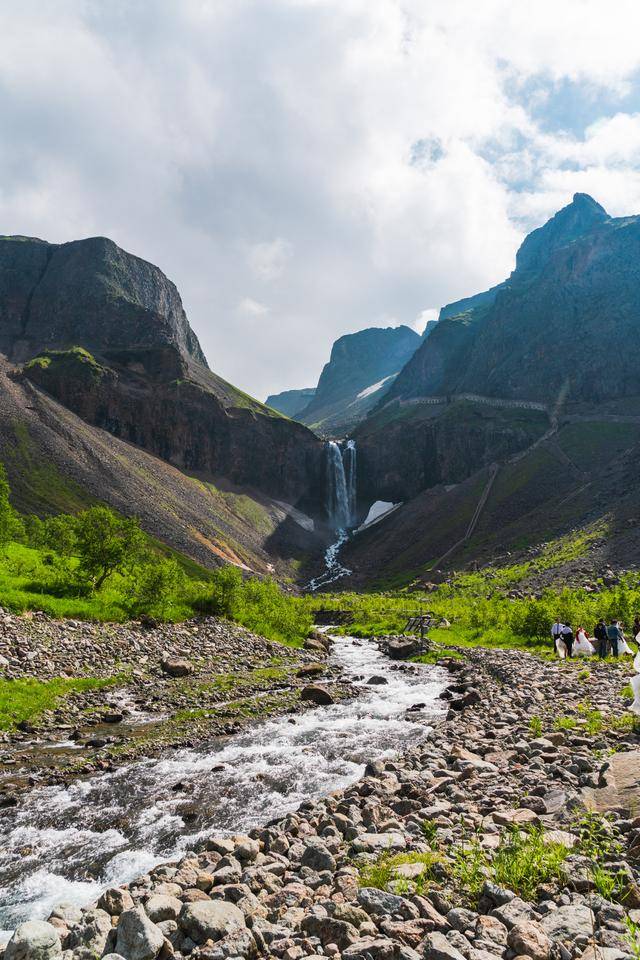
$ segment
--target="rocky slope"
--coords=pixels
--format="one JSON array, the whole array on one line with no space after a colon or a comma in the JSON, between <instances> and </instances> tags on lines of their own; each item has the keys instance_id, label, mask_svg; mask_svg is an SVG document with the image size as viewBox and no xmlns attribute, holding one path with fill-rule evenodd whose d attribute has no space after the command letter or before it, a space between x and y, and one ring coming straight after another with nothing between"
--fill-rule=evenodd
<instances>
[{"instance_id":1,"label":"rocky slope","mask_svg":"<svg viewBox=\"0 0 640 960\"><path fill-rule=\"evenodd\" d=\"M85 420L185 470L252 487L268 495L309 508L320 501L322 478L322 448L310 431L282 418L211 373L185 314L177 290L158 268L120 249L112 241L99 237L55 246L32 238L0 237L0 351L22 368L23 374Z\"/></svg>"},{"instance_id":2,"label":"rocky slope","mask_svg":"<svg viewBox=\"0 0 640 960\"><path fill-rule=\"evenodd\" d=\"M333 344L330 359L323 369L314 395L309 404L298 414L298 418L324 436L345 436L386 393L395 377L420 345L420 337L407 326L385 328L370 328L340 338Z\"/></svg>"},{"instance_id":3,"label":"rocky slope","mask_svg":"<svg viewBox=\"0 0 640 960\"><path fill-rule=\"evenodd\" d=\"M213 836L178 862L161 865L124 888L108 890L91 908L58 907L48 920L21 925L6 951L6 960L50 960L112 955L134 960L189 956L220 960L232 957L276 956L288 960L322 956L360 960L505 960L519 957L531 960L622 960L631 953L623 918L640 919L640 822L635 812L639 737L623 719L619 690L625 675L617 666L595 663L587 671L508 652L475 650L465 662L448 661L455 679L443 695L449 702L448 715L425 740L423 736L400 757L370 761L360 781L243 837ZM554 855L554 869L536 872L541 854L505 869L514 829L535 829ZM608 898L596 890L594 867L618 879ZM592 709L589 732L578 708L588 694ZM583 820L587 808L609 812L609 821ZM575 729L557 730L556 721L566 715L576 718Z\"/></svg>"},{"instance_id":4,"label":"rocky slope","mask_svg":"<svg viewBox=\"0 0 640 960\"><path fill-rule=\"evenodd\" d=\"M146 532L207 567L230 561L262 574L275 572L285 577L291 574L290 560L321 551L321 541L308 529L312 524L283 500L274 500L253 487L241 488L206 475L192 476L142 449L88 423L51 397L0 356L0 457L8 472L15 506L23 512L45 514L76 511L101 500L122 512L139 516Z\"/></svg>"}]
</instances>

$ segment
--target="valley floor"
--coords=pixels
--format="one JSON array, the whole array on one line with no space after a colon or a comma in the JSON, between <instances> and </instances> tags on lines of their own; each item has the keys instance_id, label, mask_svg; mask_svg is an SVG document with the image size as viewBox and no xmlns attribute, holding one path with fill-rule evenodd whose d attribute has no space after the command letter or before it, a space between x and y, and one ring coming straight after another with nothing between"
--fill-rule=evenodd
<instances>
[{"instance_id":1,"label":"valley floor","mask_svg":"<svg viewBox=\"0 0 640 960\"><path fill-rule=\"evenodd\" d=\"M322 956L357 960L509 960L515 956L535 960L616 960L639 953L640 916L640 736L627 705L628 664L545 661L524 652L474 649L444 663L454 675L441 697L449 709L431 732L419 731L400 757L381 759L372 756L361 780L244 836L210 836L198 851L151 870L124 888L108 890L93 907L55 909L49 924L21 932L9 951L28 947L35 936L50 936L49 957L83 958L115 952L128 960L189 956L208 960L265 955L291 960Z\"/></svg>"}]
</instances>

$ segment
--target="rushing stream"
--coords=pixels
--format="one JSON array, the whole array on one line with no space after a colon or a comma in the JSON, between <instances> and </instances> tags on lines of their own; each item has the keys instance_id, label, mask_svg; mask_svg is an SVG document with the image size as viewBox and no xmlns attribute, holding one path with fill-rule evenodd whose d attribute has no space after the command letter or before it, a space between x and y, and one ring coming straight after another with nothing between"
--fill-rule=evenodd
<instances>
[{"instance_id":1,"label":"rushing stream","mask_svg":"<svg viewBox=\"0 0 640 960\"><path fill-rule=\"evenodd\" d=\"M431 667L400 668L381 654L373 643L338 637L331 656L346 675L365 688L359 698L262 723L233 738L220 738L198 748L173 752L161 759L146 760L64 787L47 787L32 791L16 809L4 811L0 820L0 927L10 929L23 919L45 918L55 904L64 901L84 905L94 900L104 888L130 881L159 863L196 847L201 839L215 832L244 832L296 808L303 801L346 786L362 775L365 762L395 753L419 740L429 728L411 721L419 715L436 716L443 708L437 696L445 681L444 671ZM373 674L387 678L386 685L365 685ZM423 711L405 712L417 704L424 704Z\"/></svg>"}]
</instances>

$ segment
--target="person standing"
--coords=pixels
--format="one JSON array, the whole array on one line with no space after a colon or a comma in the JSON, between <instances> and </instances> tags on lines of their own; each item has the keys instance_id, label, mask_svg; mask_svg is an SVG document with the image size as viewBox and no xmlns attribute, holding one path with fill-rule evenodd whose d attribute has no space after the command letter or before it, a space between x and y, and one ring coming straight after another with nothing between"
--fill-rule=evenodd
<instances>
[{"instance_id":1,"label":"person standing","mask_svg":"<svg viewBox=\"0 0 640 960\"><path fill-rule=\"evenodd\" d=\"M636 614L633 625L633 638L637 640L638 636L640 633L640 615Z\"/></svg>"},{"instance_id":2,"label":"person standing","mask_svg":"<svg viewBox=\"0 0 640 960\"><path fill-rule=\"evenodd\" d=\"M564 624L557 619L552 626L551 630L551 634L554 646L554 649L557 649L557 642L561 637L564 626Z\"/></svg>"},{"instance_id":3,"label":"person standing","mask_svg":"<svg viewBox=\"0 0 640 960\"><path fill-rule=\"evenodd\" d=\"M601 659L605 659L608 653L608 639L607 628L604 619L600 618L594 629L594 636L598 643L598 654Z\"/></svg>"},{"instance_id":4,"label":"person standing","mask_svg":"<svg viewBox=\"0 0 640 960\"><path fill-rule=\"evenodd\" d=\"M566 624L562 629L561 638L565 645L567 650L568 659L572 657L574 637L573 631L570 625Z\"/></svg>"},{"instance_id":5,"label":"person standing","mask_svg":"<svg viewBox=\"0 0 640 960\"><path fill-rule=\"evenodd\" d=\"M616 658L618 657L618 650L622 632L619 625L619 621L613 619L607 629L607 636L612 655Z\"/></svg>"}]
</instances>

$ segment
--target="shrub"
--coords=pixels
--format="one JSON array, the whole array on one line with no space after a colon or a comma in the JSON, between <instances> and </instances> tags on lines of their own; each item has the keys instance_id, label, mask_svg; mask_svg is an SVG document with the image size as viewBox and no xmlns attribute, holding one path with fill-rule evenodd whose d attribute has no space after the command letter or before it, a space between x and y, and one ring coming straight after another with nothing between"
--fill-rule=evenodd
<instances>
[{"instance_id":1,"label":"shrub","mask_svg":"<svg viewBox=\"0 0 640 960\"><path fill-rule=\"evenodd\" d=\"M150 558L133 569L127 591L128 609L133 616L138 616L144 613L162 617L166 616L171 605L183 591L184 577L175 559L160 559Z\"/></svg>"},{"instance_id":2,"label":"shrub","mask_svg":"<svg viewBox=\"0 0 640 960\"><path fill-rule=\"evenodd\" d=\"M10 489L4 465L0 462L0 549L4 548L7 544L13 540L20 540L24 538L25 534L24 524L10 503Z\"/></svg>"}]
</instances>

